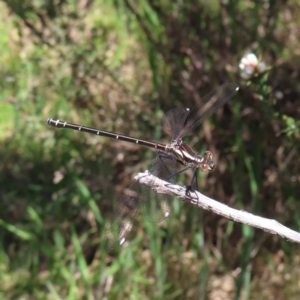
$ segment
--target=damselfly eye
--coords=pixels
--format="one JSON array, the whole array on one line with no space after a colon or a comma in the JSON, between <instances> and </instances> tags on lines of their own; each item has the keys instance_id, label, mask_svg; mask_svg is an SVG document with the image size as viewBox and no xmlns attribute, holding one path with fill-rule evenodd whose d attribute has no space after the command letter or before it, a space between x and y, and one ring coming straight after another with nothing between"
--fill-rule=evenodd
<instances>
[{"instance_id":1,"label":"damselfly eye","mask_svg":"<svg viewBox=\"0 0 300 300\"><path fill-rule=\"evenodd\" d=\"M201 165L201 170L205 172L209 170L209 168L208 164L204 163L202 164Z\"/></svg>"},{"instance_id":2,"label":"damselfly eye","mask_svg":"<svg viewBox=\"0 0 300 300\"><path fill-rule=\"evenodd\" d=\"M212 152L208 151L206 151L204 152L204 156L207 160L208 159L212 160L213 159L213 155Z\"/></svg>"},{"instance_id":3,"label":"damselfly eye","mask_svg":"<svg viewBox=\"0 0 300 300\"><path fill-rule=\"evenodd\" d=\"M210 171L214 170L215 166L215 163L214 162L210 162L208 166L208 170Z\"/></svg>"}]
</instances>

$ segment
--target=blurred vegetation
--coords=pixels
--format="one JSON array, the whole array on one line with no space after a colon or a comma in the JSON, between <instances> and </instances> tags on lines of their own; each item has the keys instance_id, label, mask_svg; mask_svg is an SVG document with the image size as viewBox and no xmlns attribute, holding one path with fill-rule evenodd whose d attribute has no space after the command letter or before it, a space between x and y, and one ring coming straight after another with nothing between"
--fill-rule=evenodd
<instances>
[{"instance_id":1,"label":"blurred vegetation","mask_svg":"<svg viewBox=\"0 0 300 300\"><path fill-rule=\"evenodd\" d=\"M164 112L177 106L192 107L203 95L224 82L236 82L241 86L238 94L187 140L200 153L206 149L212 151L217 161L217 169L208 176L201 174L199 185L204 193L233 207L276 220L295 230L300 230L300 167L298 154L300 150L300 41L300 8L297 0L225 1L86 0L34 1L2 0L0 4L0 158L0 299L299 299L300 263L299 246L267 233L235 223L175 200L173 214L165 223L159 225L146 222L142 216L133 241L114 254L106 253L101 244L101 233L106 220L113 212L113 203L133 180L134 173L151 167L153 151L120 142L70 131L49 128L44 121L50 117L119 132L146 139L167 141L161 129L160 121ZM268 67L261 72L255 72L244 79L238 64L243 56L252 52Z\"/></svg>"}]
</instances>

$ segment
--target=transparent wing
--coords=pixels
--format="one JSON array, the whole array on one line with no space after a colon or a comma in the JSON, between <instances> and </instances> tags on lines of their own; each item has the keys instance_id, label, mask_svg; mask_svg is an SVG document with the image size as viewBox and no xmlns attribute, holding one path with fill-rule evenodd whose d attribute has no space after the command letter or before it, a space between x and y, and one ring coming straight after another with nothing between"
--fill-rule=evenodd
<instances>
[{"instance_id":1,"label":"transparent wing","mask_svg":"<svg viewBox=\"0 0 300 300\"><path fill-rule=\"evenodd\" d=\"M180 131L183 127L188 115L189 115L190 111L188 108L180 107L169 110L163 117L162 122L162 123L164 130L173 138L177 137Z\"/></svg>"},{"instance_id":2,"label":"transparent wing","mask_svg":"<svg viewBox=\"0 0 300 300\"><path fill-rule=\"evenodd\" d=\"M114 216L110 222L106 224L105 233L105 239L106 247L110 249L118 246L123 244L126 240L133 227L136 223L136 221L142 206L140 195L141 189L140 191L141 186L136 180L130 187L126 189L120 199L118 200Z\"/></svg>"},{"instance_id":3,"label":"transparent wing","mask_svg":"<svg viewBox=\"0 0 300 300\"><path fill-rule=\"evenodd\" d=\"M147 220L158 223L171 214L173 206L173 197L165 194L157 194L150 188L140 184L136 180L124 193L119 200L115 216L112 222L106 225L105 234L106 244L108 248L113 248L124 243L136 222L142 207L145 211ZM204 97L201 104L196 105L194 109L190 111L186 108L176 108L169 111L163 118L163 127L172 137L172 139L179 139L188 134L205 119L211 115L214 111L226 103L238 90L238 84L230 83L221 86L211 92ZM176 159L164 152L158 152L151 172L154 176L171 183L175 182L173 175L175 172Z\"/></svg>"},{"instance_id":4,"label":"transparent wing","mask_svg":"<svg viewBox=\"0 0 300 300\"><path fill-rule=\"evenodd\" d=\"M159 194L155 192L150 188L148 188L146 195L143 199L145 213L147 221L159 223L164 219L169 216L172 211L173 207L173 196L168 195L164 194ZM166 153L159 151L156 156L153 167L150 172L155 176L153 180L153 186L155 183L156 177L163 180L171 183L175 183L175 179L171 176L175 173L175 167L177 162L175 158L171 156Z\"/></svg>"},{"instance_id":5,"label":"transparent wing","mask_svg":"<svg viewBox=\"0 0 300 300\"><path fill-rule=\"evenodd\" d=\"M105 242L107 248L112 249L122 245L129 237L132 232L133 227L137 225L137 220L142 208L146 215L146 219L151 222L155 222L159 223L171 213L173 205L173 197L169 195L155 193L152 189L135 181L130 187L126 189L124 193L118 201L116 211L112 221L107 224L105 230ZM174 179L171 176L175 169L176 159L163 152L158 152L152 168L150 172L155 176L173 183ZM153 179L153 185L154 183L155 179Z\"/></svg>"},{"instance_id":6,"label":"transparent wing","mask_svg":"<svg viewBox=\"0 0 300 300\"><path fill-rule=\"evenodd\" d=\"M186 118L186 121L183 127L179 130L177 134L174 138L176 139L180 139L189 134L193 130L202 122L207 118L215 111L222 106L228 101L235 95L239 88L238 84L232 83L228 83L220 86L209 93L201 99L201 103L197 104L190 112Z\"/></svg>"}]
</instances>

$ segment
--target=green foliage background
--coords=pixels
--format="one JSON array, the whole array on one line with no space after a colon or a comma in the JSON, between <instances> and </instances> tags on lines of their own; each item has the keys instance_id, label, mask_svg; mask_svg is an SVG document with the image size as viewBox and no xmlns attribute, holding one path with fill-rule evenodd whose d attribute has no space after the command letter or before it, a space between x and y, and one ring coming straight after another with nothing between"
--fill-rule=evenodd
<instances>
[{"instance_id":1,"label":"green foliage background","mask_svg":"<svg viewBox=\"0 0 300 300\"><path fill-rule=\"evenodd\" d=\"M233 207L276 220L297 231L300 227L300 168L298 154L300 150L299 116L300 112L300 8L297 0L261 1L177 1L133 0L28 1L2 0L0 4L0 280L0 299L299 299L300 263L299 246L267 233L235 223L175 200L173 214L165 223L158 225L147 222L142 216L133 241L120 249L120 253L107 253L101 242L101 235L105 222L113 213L113 204L137 172L151 167L152 151L124 143L70 131L49 128L44 121L49 117L123 133L144 139L168 141L162 131L160 121L164 112L176 106L192 107L203 95L224 82L236 82L241 86L238 94L187 140L200 153L206 149L213 151L217 164L216 170L207 176L201 174L199 187L204 193ZM245 80L240 75L239 62L244 55L252 52L269 67L264 72ZM190 178L190 173L181 178L182 183Z\"/></svg>"}]
</instances>

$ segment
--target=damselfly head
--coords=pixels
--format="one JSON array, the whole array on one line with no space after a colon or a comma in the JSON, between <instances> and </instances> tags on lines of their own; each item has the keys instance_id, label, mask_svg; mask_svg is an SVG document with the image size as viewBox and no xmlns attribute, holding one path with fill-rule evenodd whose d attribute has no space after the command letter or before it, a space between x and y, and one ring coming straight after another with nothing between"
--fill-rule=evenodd
<instances>
[{"instance_id":1,"label":"damselfly head","mask_svg":"<svg viewBox=\"0 0 300 300\"><path fill-rule=\"evenodd\" d=\"M200 165L199 167L202 171L206 172L207 171L212 171L215 167L215 162L213 160L213 156L211 152L209 151L205 151L203 155L203 160Z\"/></svg>"}]
</instances>

